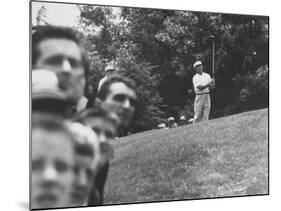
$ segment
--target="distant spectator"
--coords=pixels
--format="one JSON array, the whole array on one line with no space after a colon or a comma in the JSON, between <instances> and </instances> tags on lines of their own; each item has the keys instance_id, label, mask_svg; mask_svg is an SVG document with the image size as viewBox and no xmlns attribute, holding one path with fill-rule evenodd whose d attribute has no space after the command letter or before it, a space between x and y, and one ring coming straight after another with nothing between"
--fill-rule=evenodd
<instances>
[{"instance_id":1,"label":"distant spectator","mask_svg":"<svg viewBox=\"0 0 281 211\"><path fill-rule=\"evenodd\" d=\"M168 120L168 128L176 128L178 126L176 122L175 121L174 117L169 117Z\"/></svg>"},{"instance_id":2,"label":"distant spectator","mask_svg":"<svg viewBox=\"0 0 281 211\"><path fill-rule=\"evenodd\" d=\"M96 184L94 179L97 173L98 169L98 164L100 161L100 151L99 147L98 139L96 135L90 128L83 125L79 123L73 122L68 122L68 125L74 137L74 150L75 154L74 158L74 180L72 184L72 188L70 202L70 206L87 206L88 197L92 186L92 184Z\"/></svg>"},{"instance_id":3,"label":"distant spectator","mask_svg":"<svg viewBox=\"0 0 281 211\"><path fill-rule=\"evenodd\" d=\"M167 127L165 123L161 123L157 125L157 128L160 129L167 129Z\"/></svg>"},{"instance_id":4,"label":"distant spectator","mask_svg":"<svg viewBox=\"0 0 281 211\"><path fill-rule=\"evenodd\" d=\"M99 91L104 82L110 77L108 76L110 76L114 73L115 69L113 65L107 65L105 68L105 75L99 82L98 87L98 91Z\"/></svg>"},{"instance_id":5,"label":"distant spectator","mask_svg":"<svg viewBox=\"0 0 281 211\"><path fill-rule=\"evenodd\" d=\"M187 116L184 115L180 116L180 117L178 125L182 126L186 124L186 117Z\"/></svg>"},{"instance_id":6,"label":"distant spectator","mask_svg":"<svg viewBox=\"0 0 281 211\"><path fill-rule=\"evenodd\" d=\"M186 117L184 115L180 117L180 120L185 121L186 121Z\"/></svg>"},{"instance_id":7,"label":"distant spectator","mask_svg":"<svg viewBox=\"0 0 281 211\"><path fill-rule=\"evenodd\" d=\"M100 145L100 150L101 158L98 166L99 166L97 175L95 178L95 184L92 185L92 189L89 197L88 204L91 205L103 205L103 193L109 167L109 161L113 154L113 149L110 143L114 138L116 134L117 130L117 122L111 117L109 113L99 108L95 108L93 109L89 109L84 111L77 116L76 121L80 121L92 129L97 134ZM96 189L98 190L96 193Z\"/></svg>"}]
</instances>

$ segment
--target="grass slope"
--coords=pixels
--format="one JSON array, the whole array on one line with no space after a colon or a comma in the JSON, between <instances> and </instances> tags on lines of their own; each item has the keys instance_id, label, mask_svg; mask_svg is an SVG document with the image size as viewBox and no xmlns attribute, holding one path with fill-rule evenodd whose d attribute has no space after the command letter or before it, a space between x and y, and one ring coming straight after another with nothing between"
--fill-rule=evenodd
<instances>
[{"instance_id":1,"label":"grass slope","mask_svg":"<svg viewBox=\"0 0 281 211\"><path fill-rule=\"evenodd\" d=\"M268 109L259 110L248 112L191 125L184 126L168 130L154 130L129 136L118 140L114 143L115 151L115 156L111 164L107 182L105 189L105 204L111 204L156 201L233 196L264 194L268 194Z\"/></svg>"}]
</instances>

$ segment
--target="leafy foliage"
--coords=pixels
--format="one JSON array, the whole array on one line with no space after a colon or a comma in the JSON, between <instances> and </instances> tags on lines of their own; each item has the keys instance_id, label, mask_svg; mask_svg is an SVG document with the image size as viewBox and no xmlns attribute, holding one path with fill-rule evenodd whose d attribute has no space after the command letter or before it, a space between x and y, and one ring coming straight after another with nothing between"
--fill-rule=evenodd
<instances>
[{"instance_id":1,"label":"leafy foliage","mask_svg":"<svg viewBox=\"0 0 281 211\"><path fill-rule=\"evenodd\" d=\"M199 59L203 61L205 72L211 74L212 60L212 42L211 35L215 36L215 51L216 89L212 94L212 118L228 115L234 113L268 106L268 17L225 14L177 11L152 9L107 7L97 6L80 6L81 15L80 22L80 27L87 37L88 49L91 60L90 82L93 88L89 95L94 98L98 81L103 75L103 69L107 62L114 61L117 65L121 74L132 78L137 82L140 99L140 104L137 112L133 131L144 130L153 128L165 118L172 116L177 118L182 115L192 116L192 104L194 96L189 90L193 90L192 78L195 73L192 64Z\"/></svg>"},{"instance_id":2,"label":"leafy foliage","mask_svg":"<svg viewBox=\"0 0 281 211\"><path fill-rule=\"evenodd\" d=\"M240 86L238 87L242 87L239 93L238 100L237 98L239 108L244 111L248 110L249 108L256 109L262 107L268 107L268 96L268 80L269 74L268 76L269 70L267 65L261 67L254 73L253 74L249 73L242 77L242 76L238 74L234 79L234 81Z\"/></svg>"}]
</instances>

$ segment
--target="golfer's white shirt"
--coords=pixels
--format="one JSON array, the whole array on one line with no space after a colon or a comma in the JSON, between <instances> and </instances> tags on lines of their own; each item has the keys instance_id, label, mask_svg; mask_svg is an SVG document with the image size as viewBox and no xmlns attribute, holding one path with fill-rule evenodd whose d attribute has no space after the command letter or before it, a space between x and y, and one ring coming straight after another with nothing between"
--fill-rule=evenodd
<instances>
[{"instance_id":1,"label":"golfer's white shirt","mask_svg":"<svg viewBox=\"0 0 281 211\"><path fill-rule=\"evenodd\" d=\"M193 82L194 90L196 94L201 94L208 93L210 92L209 87L205 88L206 89L200 90L196 87L200 85L206 86L205 85L211 82L211 78L209 74L203 72L201 75L197 73L198 74L195 74L193 78Z\"/></svg>"}]
</instances>

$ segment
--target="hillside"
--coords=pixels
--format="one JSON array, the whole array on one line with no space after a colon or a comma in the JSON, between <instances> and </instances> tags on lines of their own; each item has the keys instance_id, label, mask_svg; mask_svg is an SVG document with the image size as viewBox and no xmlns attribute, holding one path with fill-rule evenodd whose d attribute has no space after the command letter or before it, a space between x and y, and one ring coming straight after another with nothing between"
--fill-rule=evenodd
<instances>
[{"instance_id":1,"label":"hillside","mask_svg":"<svg viewBox=\"0 0 281 211\"><path fill-rule=\"evenodd\" d=\"M264 194L268 194L268 109L262 109L200 123L167 130L154 130L129 136L118 140L114 143L115 151L115 156L111 164L107 183L105 189L105 203L110 204L187 199L249 195Z\"/></svg>"}]
</instances>

